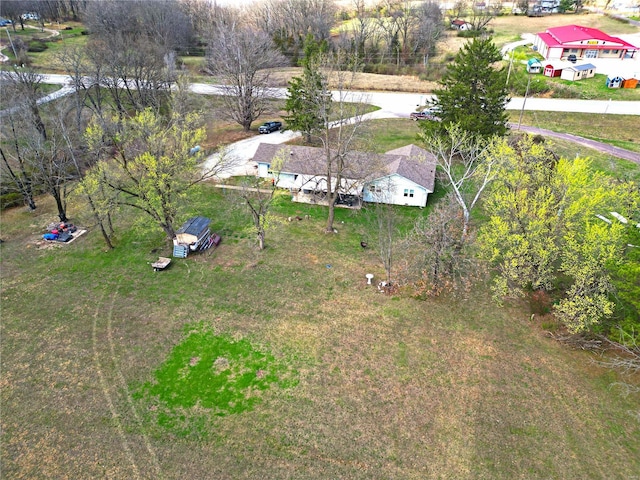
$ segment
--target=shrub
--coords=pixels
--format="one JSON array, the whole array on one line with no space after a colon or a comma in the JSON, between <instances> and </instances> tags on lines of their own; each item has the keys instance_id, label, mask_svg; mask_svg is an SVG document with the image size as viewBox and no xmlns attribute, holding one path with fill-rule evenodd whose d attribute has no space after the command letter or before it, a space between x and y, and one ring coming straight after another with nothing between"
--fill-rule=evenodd
<instances>
[{"instance_id":1,"label":"shrub","mask_svg":"<svg viewBox=\"0 0 640 480\"><path fill-rule=\"evenodd\" d=\"M528 95L533 95L545 93L551 90L545 77L541 75L531 75L530 82L529 81L529 75L525 70L518 70L511 73L510 88L513 93L520 96L524 96L527 90L527 85L528 81L529 85Z\"/></svg>"},{"instance_id":2,"label":"shrub","mask_svg":"<svg viewBox=\"0 0 640 480\"><path fill-rule=\"evenodd\" d=\"M539 315L545 315L551 312L552 303L552 299L546 291L542 290L536 290L530 293L529 298L530 309L532 313Z\"/></svg>"},{"instance_id":3,"label":"shrub","mask_svg":"<svg viewBox=\"0 0 640 480\"><path fill-rule=\"evenodd\" d=\"M30 42L29 43L28 48L28 52L41 52L45 51L48 47L46 43L39 40L35 40Z\"/></svg>"},{"instance_id":4,"label":"shrub","mask_svg":"<svg viewBox=\"0 0 640 480\"><path fill-rule=\"evenodd\" d=\"M472 38L480 36L483 32L479 30L462 30L458 31L457 36L463 38Z\"/></svg>"},{"instance_id":5,"label":"shrub","mask_svg":"<svg viewBox=\"0 0 640 480\"><path fill-rule=\"evenodd\" d=\"M418 77L422 80L432 81L436 81L440 80L446 71L446 64L434 63L430 63L428 68L419 74Z\"/></svg>"},{"instance_id":6,"label":"shrub","mask_svg":"<svg viewBox=\"0 0 640 480\"><path fill-rule=\"evenodd\" d=\"M10 193L7 193L0 195L0 210L4 210L8 208L19 206L23 205L23 196L19 193L14 192Z\"/></svg>"}]
</instances>

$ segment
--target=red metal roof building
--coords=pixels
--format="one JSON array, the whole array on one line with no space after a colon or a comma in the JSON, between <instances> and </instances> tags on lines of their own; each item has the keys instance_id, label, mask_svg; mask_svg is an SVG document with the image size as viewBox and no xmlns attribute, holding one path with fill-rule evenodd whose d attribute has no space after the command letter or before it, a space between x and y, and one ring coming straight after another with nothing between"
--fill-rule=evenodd
<instances>
[{"instance_id":1,"label":"red metal roof building","mask_svg":"<svg viewBox=\"0 0 640 480\"><path fill-rule=\"evenodd\" d=\"M571 55L575 55L577 60L602 58L611 59L633 58L639 48L617 37L613 37L597 29L593 28L575 25L568 25L560 27L550 28L544 32L537 34L534 43L539 53L543 55L547 60L565 60Z\"/></svg>"}]
</instances>

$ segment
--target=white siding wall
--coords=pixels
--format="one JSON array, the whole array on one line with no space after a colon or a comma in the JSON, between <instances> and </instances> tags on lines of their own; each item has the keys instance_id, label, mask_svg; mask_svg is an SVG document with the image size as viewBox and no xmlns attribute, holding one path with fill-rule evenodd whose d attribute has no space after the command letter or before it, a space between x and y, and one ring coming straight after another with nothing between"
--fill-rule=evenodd
<instances>
[{"instance_id":1,"label":"white siding wall","mask_svg":"<svg viewBox=\"0 0 640 480\"><path fill-rule=\"evenodd\" d=\"M261 178L266 178L270 175L268 175L269 165L268 165L264 163L259 163L258 166L258 176Z\"/></svg>"},{"instance_id":2,"label":"white siding wall","mask_svg":"<svg viewBox=\"0 0 640 480\"><path fill-rule=\"evenodd\" d=\"M424 207L427 203L427 197L429 192L423 187L397 174L377 179L368 183L363 190L363 200L369 202L383 201L390 204L416 206ZM372 191L372 186L376 191Z\"/></svg>"},{"instance_id":3,"label":"white siding wall","mask_svg":"<svg viewBox=\"0 0 640 480\"><path fill-rule=\"evenodd\" d=\"M317 191L326 191L327 187L326 176L297 174L281 172L277 184L280 188ZM361 188L361 183L346 180L342 180L342 191L345 193L359 195ZM258 176L262 178L270 178L273 176L269 172L269 166L264 163L258 163ZM336 183L334 179L331 186L335 189Z\"/></svg>"},{"instance_id":4,"label":"white siding wall","mask_svg":"<svg viewBox=\"0 0 640 480\"><path fill-rule=\"evenodd\" d=\"M367 183L362 191L363 200L369 202L375 202L381 199L387 203L422 207L426 206L429 191L423 187L399 175L395 174ZM315 176L281 173L278 182L279 187L288 189L326 191L326 178L321 176ZM360 193L360 185L358 181L354 184L343 184L343 190L349 190L345 193L357 195ZM258 163L258 175L263 178L270 178L269 165L262 163ZM369 187L373 185L376 190L372 192Z\"/></svg>"},{"instance_id":5,"label":"white siding wall","mask_svg":"<svg viewBox=\"0 0 640 480\"><path fill-rule=\"evenodd\" d=\"M562 55L563 49L562 47L558 47L554 48L549 48L547 54L546 59L551 60L557 60L561 59Z\"/></svg>"},{"instance_id":6,"label":"white siding wall","mask_svg":"<svg viewBox=\"0 0 640 480\"><path fill-rule=\"evenodd\" d=\"M278 182L278 186L282 188L297 188L297 178L295 178L299 176L289 173L281 172L279 176ZM269 173L269 169L270 165L263 163L258 163L258 176L262 178L271 178L274 176Z\"/></svg>"}]
</instances>

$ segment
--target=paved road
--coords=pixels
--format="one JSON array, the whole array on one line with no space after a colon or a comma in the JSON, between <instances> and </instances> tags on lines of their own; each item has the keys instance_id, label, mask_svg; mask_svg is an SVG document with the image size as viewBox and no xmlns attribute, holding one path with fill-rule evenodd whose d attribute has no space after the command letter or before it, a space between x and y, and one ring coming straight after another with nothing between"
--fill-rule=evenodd
<instances>
[{"instance_id":1,"label":"paved road","mask_svg":"<svg viewBox=\"0 0 640 480\"><path fill-rule=\"evenodd\" d=\"M505 107L509 110L521 110L523 105L525 110L558 111L584 113L607 114L621 114L640 115L640 102L633 101L587 100L539 98L531 98L513 97ZM427 94L390 92L371 92L353 91L346 98L350 100L364 99L373 104L380 107L383 112L378 113L379 118L401 117L405 118L419 105L424 105L432 96ZM202 94L221 94L222 90L219 86L194 82L191 86L191 92ZM70 77L64 75L48 74L43 76L43 83L70 85ZM273 88L272 95L276 98L285 98L286 88Z\"/></svg>"},{"instance_id":2,"label":"paved road","mask_svg":"<svg viewBox=\"0 0 640 480\"><path fill-rule=\"evenodd\" d=\"M512 98L507 105L508 110L523 110L557 111L602 114L621 114L640 115L640 102L628 101L581 100L567 99L525 98ZM432 96L426 94L387 92L365 92L353 91L347 95L346 100L362 100L381 108L365 116L366 119L383 118L406 118L419 105L424 105ZM233 161L233 167L226 175L249 174L256 170L250 163L259 143L283 143L297 136L296 132L286 131L257 136L237 142L227 148L225 152ZM564 134L538 128L521 126L522 130L558 138L562 138L609 154L616 157L626 159L640 164L640 155L603 143L568 134ZM66 85L63 89L50 95L47 101L71 93L70 78L65 75L44 75L43 82ZM215 85L195 83L190 86L193 93L206 94L222 94L221 88ZM272 95L277 98L284 98L286 90L282 88L272 90ZM207 162L216 162L216 156L208 157Z\"/></svg>"}]
</instances>

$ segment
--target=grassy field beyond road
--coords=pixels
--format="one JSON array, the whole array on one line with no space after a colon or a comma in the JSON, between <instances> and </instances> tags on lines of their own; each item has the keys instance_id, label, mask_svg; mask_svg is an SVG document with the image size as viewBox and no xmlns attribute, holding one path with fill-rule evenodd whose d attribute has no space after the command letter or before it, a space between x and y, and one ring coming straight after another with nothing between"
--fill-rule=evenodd
<instances>
[{"instance_id":1,"label":"grassy field beyond road","mask_svg":"<svg viewBox=\"0 0 640 480\"><path fill-rule=\"evenodd\" d=\"M522 124L529 125L563 133L569 133L587 138L614 145L631 151L640 152L640 139L637 134L640 120L638 115L614 115L533 111L525 111L522 117ZM520 112L514 111L509 111L510 121L517 124L520 117Z\"/></svg>"},{"instance_id":2,"label":"grassy field beyond road","mask_svg":"<svg viewBox=\"0 0 640 480\"><path fill-rule=\"evenodd\" d=\"M267 249L259 254L232 197L205 185L190 197L190 210L183 215L209 215L223 239L218 249L173 262L167 271L153 273L149 263L171 251L161 233L142 229L127 215L118 223L118 249L107 253L95 228L72 244L53 247L38 242L44 227L56 218L53 204L43 197L35 214L18 209L2 213L1 326L3 478L298 478L401 479L626 478L640 470L639 396L622 396L611 385L618 377L593 365L587 352L568 350L543 335L524 304L497 308L479 286L475 292L423 301L406 296L388 297L367 286L364 274L384 275L374 248L362 249L358 241L372 230L361 212L337 210L337 235L322 234L325 211L318 206L291 204L287 196L277 197L274 227L267 235ZM208 401L175 403L169 389L192 375L205 375L193 385L206 384L207 375L233 374L226 408L208 409ZM68 212L76 224L92 227L77 205ZM261 379L285 379L288 371L292 381L262 389ZM193 338L194 324L208 333ZM286 218L298 213L304 220L287 223Z\"/></svg>"}]
</instances>

